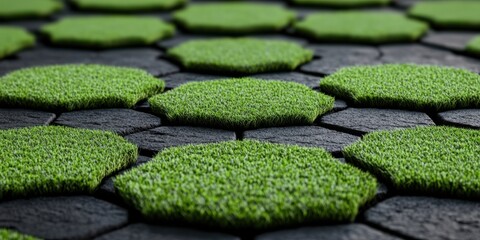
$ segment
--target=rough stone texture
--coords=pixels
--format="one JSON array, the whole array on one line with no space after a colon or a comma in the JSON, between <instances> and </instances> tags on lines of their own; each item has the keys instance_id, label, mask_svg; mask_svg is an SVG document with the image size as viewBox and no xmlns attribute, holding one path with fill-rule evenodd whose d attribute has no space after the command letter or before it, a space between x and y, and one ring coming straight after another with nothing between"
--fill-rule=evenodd
<instances>
[{"instance_id":1,"label":"rough stone texture","mask_svg":"<svg viewBox=\"0 0 480 240\"><path fill-rule=\"evenodd\" d=\"M145 154L151 155L156 152L160 151L165 148L170 147L188 144L194 144L209 143L232 140L236 139L235 133L231 131L196 127L180 126L165 126L138 133L127 135L126 139L138 145L142 151L146 151Z\"/></svg>"},{"instance_id":2,"label":"rough stone texture","mask_svg":"<svg viewBox=\"0 0 480 240\"><path fill-rule=\"evenodd\" d=\"M425 197L395 197L382 202L368 210L365 214L366 221L384 228L410 237L415 239L436 240L452 240L456 239L469 240L477 240L480 233L480 203L460 200L431 198Z\"/></svg>"},{"instance_id":3,"label":"rough stone texture","mask_svg":"<svg viewBox=\"0 0 480 240\"><path fill-rule=\"evenodd\" d=\"M373 58L357 56L335 56L337 57L331 56L333 57L328 57L312 61L300 67L300 70L306 73L315 74L321 75L321 76L333 74L334 73L341 68L345 67L361 65L372 65L381 64L377 58Z\"/></svg>"},{"instance_id":4,"label":"rough stone texture","mask_svg":"<svg viewBox=\"0 0 480 240\"><path fill-rule=\"evenodd\" d=\"M48 197L16 200L0 203L0 227L12 228L23 233L47 239L87 239L122 226L126 224L128 220L128 214L126 210L102 200L86 196L75 196L71 197Z\"/></svg>"},{"instance_id":5,"label":"rough stone texture","mask_svg":"<svg viewBox=\"0 0 480 240\"><path fill-rule=\"evenodd\" d=\"M326 115L320 118L321 125L334 127L357 134L363 134L379 130L389 130L401 128L406 128L418 126L434 125L434 123L427 114L421 112L417 112L401 110L386 109L366 108L347 108L349 109Z\"/></svg>"},{"instance_id":6,"label":"rough stone texture","mask_svg":"<svg viewBox=\"0 0 480 240\"><path fill-rule=\"evenodd\" d=\"M371 59L375 59L380 57L380 51L375 47L364 45L339 44L338 44L317 44L313 45L306 46L314 51L314 55L320 57L324 58L333 57L363 57Z\"/></svg>"},{"instance_id":7,"label":"rough stone texture","mask_svg":"<svg viewBox=\"0 0 480 240\"><path fill-rule=\"evenodd\" d=\"M213 233L181 228L166 227L143 224L134 224L113 232L109 233L98 238L95 240L109 240L113 239L118 240L207 240L205 239L214 240L240 240L240 238L220 233Z\"/></svg>"},{"instance_id":8,"label":"rough stone texture","mask_svg":"<svg viewBox=\"0 0 480 240\"><path fill-rule=\"evenodd\" d=\"M85 110L62 113L55 122L55 124L73 127L111 131L115 132L121 135L124 135L140 131L157 127L161 125L161 119L153 115L128 109L96 109L92 110Z\"/></svg>"},{"instance_id":9,"label":"rough stone texture","mask_svg":"<svg viewBox=\"0 0 480 240\"><path fill-rule=\"evenodd\" d=\"M474 37L478 35L477 33L469 32L431 32L422 39L422 43L430 45L448 49L460 52L464 51L469 41Z\"/></svg>"},{"instance_id":10,"label":"rough stone texture","mask_svg":"<svg viewBox=\"0 0 480 240\"><path fill-rule=\"evenodd\" d=\"M480 109L460 109L458 110L453 110L440 113L438 115L441 121L447 124L463 126L463 127L467 127L480 129Z\"/></svg>"},{"instance_id":11,"label":"rough stone texture","mask_svg":"<svg viewBox=\"0 0 480 240\"><path fill-rule=\"evenodd\" d=\"M165 86L168 90L169 89L175 88L181 85L189 82L198 81L214 80L215 79L230 78L224 76L212 75L197 73L181 72L183 73L177 73L166 76L161 78L161 79L165 81Z\"/></svg>"},{"instance_id":12,"label":"rough stone texture","mask_svg":"<svg viewBox=\"0 0 480 240\"><path fill-rule=\"evenodd\" d=\"M344 147L360 139L356 136L327 129L315 126L294 126L292 127L268 128L246 131L244 134L244 139L253 139L272 142L274 143L291 144L310 147L321 147L332 153L339 154Z\"/></svg>"},{"instance_id":13,"label":"rough stone texture","mask_svg":"<svg viewBox=\"0 0 480 240\"><path fill-rule=\"evenodd\" d=\"M347 225L339 225L316 227L307 227L289 230L286 230L263 234L255 238L255 240L318 240L322 239L329 240L371 240L375 239L388 240L402 239L381 232L362 224L349 224Z\"/></svg>"},{"instance_id":14,"label":"rough stone texture","mask_svg":"<svg viewBox=\"0 0 480 240\"><path fill-rule=\"evenodd\" d=\"M317 88L319 87L320 77L308 75L306 74L295 72L279 72L275 73L268 73L252 75L251 77L270 80L279 80L290 81L306 85L307 86L313 88Z\"/></svg>"},{"instance_id":15,"label":"rough stone texture","mask_svg":"<svg viewBox=\"0 0 480 240\"><path fill-rule=\"evenodd\" d=\"M340 111L346 109L348 106L346 101L339 99L335 99L333 111Z\"/></svg>"},{"instance_id":16,"label":"rough stone texture","mask_svg":"<svg viewBox=\"0 0 480 240\"><path fill-rule=\"evenodd\" d=\"M56 115L52 113L45 112L33 110L23 109L10 109L0 108L0 129L20 128L34 126L47 125L55 119Z\"/></svg>"}]
</instances>

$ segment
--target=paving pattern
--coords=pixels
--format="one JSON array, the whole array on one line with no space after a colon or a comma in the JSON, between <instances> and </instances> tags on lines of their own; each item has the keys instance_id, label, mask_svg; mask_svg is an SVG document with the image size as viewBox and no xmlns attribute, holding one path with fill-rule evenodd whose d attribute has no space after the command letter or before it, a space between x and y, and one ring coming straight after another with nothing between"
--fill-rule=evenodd
<instances>
[{"instance_id":1,"label":"paving pattern","mask_svg":"<svg viewBox=\"0 0 480 240\"><path fill-rule=\"evenodd\" d=\"M472 200L441 198L400 194L381 183L376 198L361 210L354 222L336 225L317 223L278 229L238 231L204 227L176 222L152 222L141 217L139 213L124 203L115 190L112 180L124 170L106 178L93 195L72 194L67 196L48 196L0 201L0 228L8 228L26 234L45 239L137 239L177 239L181 240L206 239L226 240L321 239L362 240L370 239L477 240L480 235L480 202ZM313 125L254 129L246 131L236 131L190 126L179 126L153 115L148 102L140 101L133 109L98 109L67 112L57 111L46 112L33 109L0 108L0 129L5 129L49 125L60 125L81 128L106 130L116 132L139 147L140 156L132 168L145 163L165 148L190 144L209 143L233 140L253 139L271 142L324 148L344 163L341 149L373 131L436 125L445 125L480 130L480 109L460 109L436 113L391 109L361 108L341 99L336 99L334 108L329 113L318 118ZM293 71L238 75L297 82L319 91L319 82L325 77L346 66L397 63L429 64L462 68L480 73L480 58L469 55L464 49L470 39L480 32L451 31L431 30L417 42L382 45L335 44L311 42L294 35L290 28L278 33L248 35L264 39L281 39L297 43L314 52L314 59ZM66 8L48 18L20 20L0 21L1 25L21 26L37 36L37 45L0 61L0 76L25 67L70 63L91 63L140 68L165 81L165 87L168 91L188 82L227 78L232 77L218 73L187 71L177 63L166 56L166 51L188 40L212 38L212 35L186 33L180 29L173 38L160 41L149 47L136 47L102 50L60 48L52 47L40 33L41 26L53 22L66 16L82 16L92 15L87 11L78 12L68 3ZM388 6L368 10L404 12L417 0L397 0ZM287 5L282 1L262 1L286 6L301 17L316 12L316 8ZM138 14L158 17L169 22L172 18L171 12L163 11Z\"/></svg>"}]
</instances>

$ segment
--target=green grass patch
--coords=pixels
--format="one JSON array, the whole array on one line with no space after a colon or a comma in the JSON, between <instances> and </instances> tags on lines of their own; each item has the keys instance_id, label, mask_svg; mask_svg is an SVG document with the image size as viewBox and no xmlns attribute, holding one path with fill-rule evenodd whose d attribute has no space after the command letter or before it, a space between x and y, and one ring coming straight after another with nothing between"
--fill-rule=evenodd
<instances>
[{"instance_id":1,"label":"green grass patch","mask_svg":"<svg viewBox=\"0 0 480 240\"><path fill-rule=\"evenodd\" d=\"M0 19L5 19L9 20L13 19L30 18L40 18L47 17L59 10L63 8L62 1L54 0L0 0Z\"/></svg>"},{"instance_id":2,"label":"green grass patch","mask_svg":"<svg viewBox=\"0 0 480 240\"><path fill-rule=\"evenodd\" d=\"M164 87L164 82L139 69L97 65L58 65L43 67L36 67L23 69L12 72L0 78L0 106L32 108L56 111L69 111L83 109L124 107L131 108L139 101L161 92Z\"/></svg>"},{"instance_id":3,"label":"green grass patch","mask_svg":"<svg viewBox=\"0 0 480 240\"><path fill-rule=\"evenodd\" d=\"M39 240L39 239L34 237L22 234L12 230L6 229L0 229L0 239L5 240Z\"/></svg>"},{"instance_id":4,"label":"green grass patch","mask_svg":"<svg viewBox=\"0 0 480 240\"><path fill-rule=\"evenodd\" d=\"M362 140L344 149L345 156L348 161L386 180L399 192L410 194L435 195L453 197L480 199L480 162L478 158L480 154L480 131L449 127L418 127L418 128L390 131L383 131L367 134Z\"/></svg>"},{"instance_id":5,"label":"green grass patch","mask_svg":"<svg viewBox=\"0 0 480 240\"><path fill-rule=\"evenodd\" d=\"M103 178L134 163L137 158L137 147L125 140L120 136L110 132L53 126L38 127L4 130L0 130L0 186L0 199L5 199L54 194L92 193L101 182Z\"/></svg>"},{"instance_id":6,"label":"green grass patch","mask_svg":"<svg viewBox=\"0 0 480 240\"><path fill-rule=\"evenodd\" d=\"M333 98L312 90L308 87L297 83L281 81L271 81L248 78L238 78L188 83L165 93L152 97L149 101L154 113L172 122L182 124L215 127L229 129L250 129L264 127L295 125L311 125L318 116L327 112L333 108Z\"/></svg>"},{"instance_id":7,"label":"green grass patch","mask_svg":"<svg viewBox=\"0 0 480 240\"><path fill-rule=\"evenodd\" d=\"M174 14L174 20L184 28L190 32L203 33L228 34L243 34L269 32L274 32L279 31L288 26L295 18L295 14L278 5L257 3L236 3L231 2L227 3L219 3L199 4L191 5L187 8L179 11Z\"/></svg>"},{"instance_id":8,"label":"green grass patch","mask_svg":"<svg viewBox=\"0 0 480 240\"><path fill-rule=\"evenodd\" d=\"M42 27L41 32L47 36L51 42L56 45L103 49L108 48L131 46L141 46L154 44L156 41L173 36L175 29L172 25L168 24L156 17L134 16L83 16L81 17L70 17L64 18L57 22Z\"/></svg>"},{"instance_id":9,"label":"green grass patch","mask_svg":"<svg viewBox=\"0 0 480 240\"><path fill-rule=\"evenodd\" d=\"M410 16L429 21L435 28L450 29L459 29L480 30L480 19L479 15L480 9L480 1L425 1L415 4L408 12L409 16Z\"/></svg>"},{"instance_id":10,"label":"green grass patch","mask_svg":"<svg viewBox=\"0 0 480 240\"><path fill-rule=\"evenodd\" d=\"M23 29L22 28L5 26L0 26L0 59L13 54L21 50L35 45L35 37Z\"/></svg>"},{"instance_id":11,"label":"green grass patch","mask_svg":"<svg viewBox=\"0 0 480 240\"><path fill-rule=\"evenodd\" d=\"M281 71L290 71L311 60L313 56L313 52L304 48L298 44L282 40L267 40L251 38L217 38L219 39L199 40L195 40L189 41L167 51L168 56L179 62L188 70L205 71L225 73L248 74L253 74L262 72Z\"/></svg>"},{"instance_id":12,"label":"green grass patch","mask_svg":"<svg viewBox=\"0 0 480 240\"><path fill-rule=\"evenodd\" d=\"M360 207L375 195L377 182L372 176L349 165L341 163L323 149L275 144L247 140L249 141L232 141L212 144L194 145L170 148L158 154L152 161L116 178L115 187L122 198L141 212L142 215L151 220L176 220L195 224L208 225L216 227L241 229L246 228L260 229L312 222L344 222L353 221Z\"/></svg>"},{"instance_id":13,"label":"green grass patch","mask_svg":"<svg viewBox=\"0 0 480 240\"><path fill-rule=\"evenodd\" d=\"M352 11L330 12L317 13L309 15L304 20L297 23L294 27L296 32L299 34L320 42L349 42L354 43L377 44L399 42L413 42L420 38L428 29L428 25L417 20L409 19L401 14L390 12Z\"/></svg>"},{"instance_id":14,"label":"green grass patch","mask_svg":"<svg viewBox=\"0 0 480 240\"><path fill-rule=\"evenodd\" d=\"M349 100L356 105L364 107L376 107L399 108L414 110L431 111L440 111L461 108L476 108L480 107L480 75L466 70L447 67L407 64L387 64L385 65L348 67L344 68L333 74L323 79L320 84L321 91L336 97Z\"/></svg>"},{"instance_id":15,"label":"green grass patch","mask_svg":"<svg viewBox=\"0 0 480 240\"><path fill-rule=\"evenodd\" d=\"M478 36L474 38L467 44L466 49L466 51L470 53L475 55L480 56L480 36Z\"/></svg>"},{"instance_id":16,"label":"green grass patch","mask_svg":"<svg viewBox=\"0 0 480 240\"><path fill-rule=\"evenodd\" d=\"M340 8L355 8L360 7L379 6L383 6L387 5L392 1L388 0L291 0L291 2L298 5L311 6L321 7Z\"/></svg>"},{"instance_id":17,"label":"green grass patch","mask_svg":"<svg viewBox=\"0 0 480 240\"><path fill-rule=\"evenodd\" d=\"M144 11L167 10L172 9L180 6L185 4L188 0L120 0L72 0L73 4L79 9L84 10L89 10L108 12L133 12Z\"/></svg>"}]
</instances>

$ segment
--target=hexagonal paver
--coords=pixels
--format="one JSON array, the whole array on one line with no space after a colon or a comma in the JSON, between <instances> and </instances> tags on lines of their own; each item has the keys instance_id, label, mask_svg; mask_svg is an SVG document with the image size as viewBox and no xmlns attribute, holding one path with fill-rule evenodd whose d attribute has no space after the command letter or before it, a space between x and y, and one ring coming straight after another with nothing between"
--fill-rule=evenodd
<instances>
[{"instance_id":1,"label":"hexagonal paver","mask_svg":"<svg viewBox=\"0 0 480 240\"><path fill-rule=\"evenodd\" d=\"M0 78L0 105L6 106L42 109L59 111L64 110L70 111L74 110L83 109L109 107L124 107L129 108L134 106L137 102L150 96L159 93L163 90L164 85L163 81L159 80L142 70L131 68L96 65L80 65L60 65L41 67L28 68L15 71Z\"/></svg>"},{"instance_id":2,"label":"hexagonal paver","mask_svg":"<svg viewBox=\"0 0 480 240\"><path fill-rule=\"evenodd\" d=\"M346 99L359 106L374 107L405 108L403 109L438 111L458 108L475 107L480 107L480 75L466 70L446 67L406 64L385 64L387 65L369 66L363 66L343 68L334 74L323 79L320 83L320 87L322 91L340 98Z\"/></svg>"},{"instance_id":3,"label":"hexagonal paver","mask_svg":"<svg viewBox=\"0 0 480 240\"><path fill-rule=\"evenodd\" d=\"M453 110L439 113L439 119L443 122L452 125L462 126L464 127L475 128L480 129L480 109L459 109L457 110Z\"/></svg>"},{"instance_id":4,"label":"hexagonal paver","mask_svg":"<svg viewBox=\"0 0 480 240\"><path fill-rule=\"evenodd\" d=\"M124 0L120 1L114 0L73 0L72 2L78 9L91 11L114 12L127 12L150 11L167 10L175 8L180 6L186 3L186 0Z\"/></svg>"},{"instance_id":5,"label":"hexagonal paver","mask_svg":"<svg viewBox=\"0 0 480 240\"><path fill-rule=\"evenodd\" d=\"M313 55L311 51L306 49L295 43L282 40L265 40L250 38L219 38L221 39L198 40L189 41L167 51L168 56L179 62L188 70L219 72L227 73L246 74L253 74L262 72L279 71L288 71L293 70L302 64L311 60ZM263 54L266 52L270 54Z\"/></svg>"},{"instance_id":6,"label":"hexagonal paver","mask_svg":"<svg viewBox=\"0 0 480 240\"><path fill-rule=\"evenodd\" d=\"M31 18L35 18L46 17L61 9L63 5L61 1L53 0L37 0L33 1L27 0L0 0L0 19L12 19Z\"/></svg>"},{"instance_id":7,"label":"hexagonal paver","mask_svg":"<svg viewBox=\"0 0 480 240\"><path fill-rule=\"evenodd\" d=\"M153 112L173 123L191 125L230 129L236 130L278 126L310 124L320 115L325 113L333 108L334 99L330 97L312 90L306 86L296 83L281 81L267 81L250 78L239 78L235 79L228 79L188 83L165 93L154 96L149 101Z\"/></svg>"},{"instance_id":8,"label":"hexagonal paver","mask_svg":"<svg viewBox=\"0 0 480 240\"><path fill-rule=\"evenodd\" d=\"M225 3L212 3L189 5L186 9L178 11L174 15L174 20L180 24L184 29L190 32L224 34L244 34L268 32L274 32L279 31L288 26L295 18L294 12L287 10L280 5L261 3L236 3L229 2Z\"/></svg>"},{"instance_id":9,"label":"hexagonal paver","mask_svg":"<svg viewBox=\"0 0 480 240\"><path fill-rule=\"evenodd\" d=\"M458 52L463 52L468 44L478 33L465 31L466 32L452 31L439 31L437 32L431 32L427 34L423 39L422 37L422 43L442 48L444 48Z\"/></svg>"},{"instance_id":10,"label":"hexagonal paver","mask_svg":"<svg viewBox=\"0 0 480 240\"><path fill-rule=\"evenodd\" d=\"M392 1L390 0L340 0L342 1L334 0L290 0L292 3L303 6L329 7L332 8L353 8L360 7L379 6L383 6L388 4Z\"/></svg>"},{"instance_id":11,"label":"hexagonal paver","mask_svg":"<svg viewBox=\"0 0 480 240\"><path fill-rule=\"evenodd\" d=\"M480 19L477 14L480 10L480 2L476 1L451 1L446 1L420 2L414 5L408 12L409 16L427 20L436 28L449 29L465 29L480 30Z\"/></svg>"},{"instance_id":12,"label":"hexagonal paver","mask_svg":"<svg viewBox=\"0 0 480 240\"><path fill-rule=\"evenodd\" d=\"M157 41L172 36L175 30L173 26L164 22L158 18L143 16L81 16L79 17L70 17L64 18L57 22L42 27L41 32L49 37L50 42L56 45L71 46L98 49L131 46L138 46L151 45Z\"/></svg>"},{"instance_id":13,"label":"hexagonal paver","mask_svg":"<svg viewBox=\"0 0 480 240\"><path fill-rule=\"evenodd\" d=\"M115 187L126 201L140 211L142 215L151 220L170 220L226 228L251 228L258 229L310 222L326 221L331 222L352 221L358 212L358 208L375 196L377 183L372 176L346 164L341 163L321 148L309 148L245 140L210 144L170 148L161 152L155 159L116 178Z\"/></svg>"},{"instance_id":14,"label":"hexagonal paver","mask_svg":"<svg viewBox=\"0 0 480 240\"><path fill-rule=\"evenodd\" d=\"M45 112L33 110L23 109L14 109L0 108L0 129L19 128L46 125L50 123L55 119L56 115L52 113Z\"/></svg>"},{"instance_id":15,"label":"hexagonal paver","mask_svg":"<svg viewBox=\"0 0 480 240\"><path fill-rule=\"evenodd\" d=\"M409 19L400 14L391 12L382 12L346 11L344 12L326 12L308 15L304 20L295 24L295 31L299 34L313 39L317 41L328 42L343 42L362 43L377 44L395 42L412 42L420 38L428 29L428 25L420 21Z\"/></svg>"},{"instance_id":16,"label":"hexagonal paver","mask_svg":"<svg viewBox=\"0 0 480 240\"><path fill-rule=\"evenodd\" d=\"M35 37L31 34L21 28L6 26L2 26L0 29L0 59L13 54L23 49L33 46L35 43Z\"/></svg>"},{"instance_id":17,"label":"hexagonal paver","mask_svg":"<svg viewBox=\"0 0 480 240\"><path fill-rule=\"evenodd\" d=\"M368 134L359 142L345 148L344 153L346 160L377 175L384 180L396 190L403 193L447 196L480 199L480 177L478 170L480 166L478 159L480 152L480 131L476 130L448 127L419 127L392 131L381 131Z\"/></svg>"}]
</instances>

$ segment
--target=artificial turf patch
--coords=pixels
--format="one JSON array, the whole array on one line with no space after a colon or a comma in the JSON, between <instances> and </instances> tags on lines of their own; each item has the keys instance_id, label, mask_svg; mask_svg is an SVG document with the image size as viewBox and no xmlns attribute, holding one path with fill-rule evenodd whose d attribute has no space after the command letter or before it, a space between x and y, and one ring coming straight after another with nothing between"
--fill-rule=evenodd
<instances>
[{"instance_id":1,"label":"artificial turf patch","mask_svg":"<svg viewBox=\"0 0 480 240\"><path fill-rule=\"evenodd\" d=\"M304 20L297 23L294 27L297 33L321 42L348 42L357 43L376 44L398 42L411 42L420 38L428 29L428 25L419 21L407 18L401 14L389 12L351 11L344 11L342 12L327 12L308 15Z\"/></svg>"},{"instance_id":2,"label":"artificial turf patch","mask_svg":"<svg viewBox=\"0 0 480 240\"><path fill-rule=\"evenodd\" d=\"M208 4L200 4L192 5L185 9L175 13L174 20L180 24L184 28L191 32L204 33L227 34L243 34L279 31L289 25L295 18L295 14L278 5L255 3L212 3Z\"/></svg>"},{"instance_id":3,"label":"artificial turf patch","mask_svg":"<svg viewBox=\"0 0 480 240\"><path fill-rule=\"evenodd\" d=\"M250 78L238 78L236 79L228 79L188 83L165 93L152 97L149 101L154 113L172 122L182 124L215 127L229 129L249 129L265 127L312 124L317 117L333 108L333 98L312 90L308 87L298 83L279 81L269 81Z\"/></svg>"},{"instance_id":4,"label":"artificial turf patch","mask_svg":"<svg viewBox=\"0 0 480 240\"><path fill-rule=\"evenodd\" d=\"M460 108L476 108L480 107L480 75L466 70L447 67L407 64L385 64L387 65L369 66L361 66L344 68L322 80L320 86L322 91L340 98L349 100L356 105L367 107L376 107L399 108L414 110L433 111L439 111Z\"/></svg>"},{"instance_id":5,"label":"artificial turf patch","mask_svg":"<svg viewBox=\"0 0 480 240\"><path fill-rule=\"evenodd\" d=\"M480 56L480 36L478 36L474 38L467 44L466 48L466 51L472 54Z\"/></svg>"},{"instance_id":6,"label":"artificial turf patch","mask_svg":"<svg viewBox=\"0 0 480 240\"><path fill-rule=\"evenodd\" d=\"M347 160L388 181L395 189L404 193L415 194L438 195L452 197L460 197L480 199L480 163L477 158L480 154L480 131L449 127L418 127L418 128L390 131L375 132L367 135L359 142L345 148L344 153Z\"/></svg>"},{"instance_id":7,"label":"artificial turf patch","mask_svg":"<svg viewBox=\"0 0 480 240\"><path fill-rule=\"evenodd\" d=\"M429 21L435 28L450 29L463 29L480 30L480 19L479 15L480 9L480 1L424 1L416 4L410 9L408 13L410 16Z\"/></svg>"},{"instance_id":8,"label":"artificial turf patch","mask_svg":"<svg viewBox=\"0 0 480 240\"><path fill-rule=\"evenodd\" d=\"M53 13L61 9L63 6L62 2L57 0L4 0L0 0L0 19L8 19L31 18L38 18L50 16Z\"/></svg>"},{"instance_id":9,"label":"artificial turf patch","mask_svg":"<svg viewBox=\"0 0 480 240\"><path fill-rule=\"evenodd\" d=\"M334 0L291 0L292 3L300 5L311 6L325 7L338 8L353 8L357 7L378 6L383 6L388 4L392 1L388 0Z\"/></svg>"},{"instance_id":10,"label":"artificial turf patch","mask_svg":"<svg viewBox=\"0 0 480 240\"><path fill-rule=\"evenodd\" d=\"M0 229L0 239L5 240L38 240L40 239L30 236L26 235L16 232L12 230L6 229Z\"/></svg>"},{"instance_id":11,"label":"artificial turf patch","mask_svg":"<svg viewBox=\"0 0 480 240\"><path fill-rule=\"evenodd\" d=\"M349 165L341 163L323 149L284 145L245 140L170 148L160 153L150 162L132 170L116 178L115 186L121 197L138 210L147 218L153 220L176 220L225 228L251 228L258 229L310 222L340 222L353 221L358 212L359 207L371 199L376 193L376 181L372 176Z\"/></svg>"},{"instance_id":12,"label":"artificial turf patch","mask_svg":"<svg viewBox=\"0 0 480 240\"><path fill-rule=\"evenodd\" d=\"M94 191L101 182L103 178L134 163L137 158L137 147L114 133L95 130L78 129L54 126L37 127L6 130L0 130L0 184L0 199L5 199L53 194L90 193Z\"/></svg>"},{"instance_id":13,"label":"artificial turf patch","mask_svg":"<svg viewBox=\"0 0 480 240\"><path fill-rule=\"evenodd\" d=\"M21 28L5 26L0 26L0 59L15 53L25 48L33 46L35 43L35 37L31 34Z\"/></svg>"},{"instance_id":14,"label":"artificial turf patch","mask_svg":"<svg viewBox=\"0 0 480 240\"><path fill-rule=\"evenodd\" d=\"M120 0L122 1L116 0L72 0L76 7L82 10L90 10L110 12L126 12L147 11L164 10L168 10L185 4L188 0Z\"/></svg>"},{"instance_id":15,"label":"artificial turf patch","mask_svg":"<svg viewBox=\"0 0 480 240\"><path fill-rule=\"evenodd\" d=\"M131 68L96 65L58 65L43 67L36 67L17 70L0 78L0 106L19 107L57 111L69 111L81 109L122 107L131 108L139 101L161 92L164 87L164 82L154 77L142 70Z\"/></svg>"},{"instance_id":16,"label":"artificial turf patch","mask_svg":"<svg viewBox=\"0 0 480 240\"><path fill-rule=\"evenodd\" d=\"M305 49L298 44L282 40L267 40L251 38L218 38L220 39L198 40L193 40L171 49L167 52L168 56L179 62L188 70L206 71L226 73L247 74L275 71L290 71L311 60L313 56L312 51Z\"/></svg>"},{"instance_id":17,"label":"artificial turf patch","mask_svg":"<svg viewBox=\"0 0 480 240\"><path fill-rule=\"evenodd\" d=\"M164 22L156 17L136 16L88 16L86 17L68 17L56 22L42 27L41 32L46 35L53 44L60 45L90 48L109 48L131 46L151 45L157 41L172 36L175 30L173 26Z\"/></svg>"}]
</instances>

